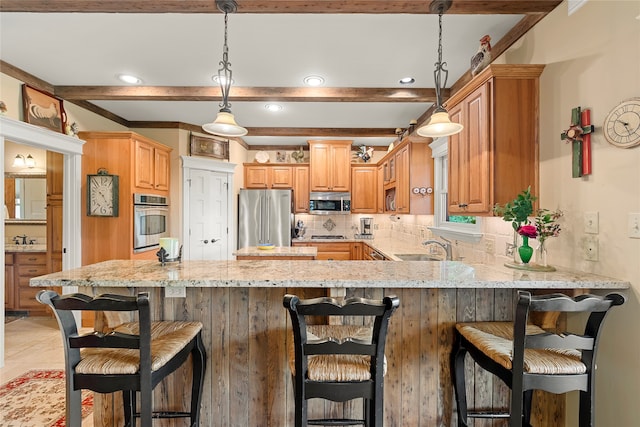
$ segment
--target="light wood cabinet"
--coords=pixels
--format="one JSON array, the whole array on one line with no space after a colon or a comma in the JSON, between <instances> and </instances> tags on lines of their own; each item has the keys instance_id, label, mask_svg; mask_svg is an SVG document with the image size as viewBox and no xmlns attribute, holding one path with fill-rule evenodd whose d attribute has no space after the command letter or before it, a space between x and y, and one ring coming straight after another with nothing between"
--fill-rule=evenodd
<instances>
[{"instance_id":1,"label":"light wood cabinet","mask_svg":"<svg viewBox=\"0 0 640 427\"><path fill-rule=\"evenodd\" d=\"M384 213L399 214L433 214L433 194L412 190L433 187L434 174L433 159L431 155L431 150L425 142L413 142L410 138L406 138L379 162L384 167L385 163L389 164L393 158L395 180L384 183L381 191L383 199Z\"/></svg>"},{"instance_id":2,"label":"light wood cabinet","mask_svg":"<svg viewBox=\"0 0 640 427\"><path fill-rule=\"evenodd\" d=\"M308 141L310 148L310 191L325 191L348 192L351 190L350 180L351 148L352 141L312 140Z\"/></svg>"},{"instance_id":3,"label":"light wood cabinet","mask_svg":"<svg viewBox=\"0 0 640 427\"><path fill-rule=\"evenodd\" d=\"M5 253L5 273L4 292L5 300L4 304L5 310L13 310L16 304L15 302L14 281L14 270L13 253Z\"/></svg>"},{"instance_id":4,"label":"light wood cabinet","mask_svg":"<svg viewBox=\"0 0 640 427\"><path fill-rule=\"evenodd\" d=\"M153 194L168 197L170 185L170 168L169 164L171 148L133 132L80 132L79 137L87 142L83 145L81 202L82 216L82 266L111 259L155 259L155 251L148 251L135 254L133 250L133 193ZM86 175L95 174L99 168L106 168L110 174L119 175L119 215L115 217L95 217L86 215Z\"/></svg>"},{"instance_id":5,"label":"light wood cabinet","mask_svg":"<svg viewBox=\"0 0 640 427\"><path fill-rule=\"evenodd\" d=\"M376 181L377 179L376 188L376 212L380 214L384 213L385 200L384 189L384 167L381 163L377 167L377 172Z\"/></svg>"},{"instance_id":6,"label":"light wood cabinet","mask_svg":"<svg viewBox=\"0 0 640 427\"><path fill-rule=\"evenodd\" d=\"M291 246L304 246L317 247L317 253L316 260L334 260L338 261L351 260L352 254L352 242L317 242L293 242Z\"/></svg>"},{"instance_id":7,"label":"light wood cabinet","mask_svg":"<svg viewBox=\"0 0 640 427\"><path fill-rule=\"evenodd\" d=\"M361 164L354 164L351 168L351 213L377 213L377 199L376 195L377 185L377 166Z\"/></svg>"},{"instance_id":8,"label":"light wood cabinet","mask_svg":"<svg viewBox=\"0 0 640 427\"><path fill-rule=\"evenodd\" d=\"M64 154L47 151L46 182L47 194L46 198L47 210L46 214L47 220L46 230L47 240L47 261L46 261L48 273L62 271L63 238L63 188Z\"/></svg>"},{"instance_id":9,"label":"light wood cabinet","mask_svg":"<svg viewBox=\"0 0 640 427\"><path fill-rule=\"evenodd\" d=\"M171 149L155 142L144 140L134 136L134 158L133 162L134 166L134 187L143 190L148 190L169 191L170 169L169 170Z\"/></svg>"},{"instance_id":10,"label":"light wood cabinet","mask_svg":"<svg viewBox=\"0 0 640 427\"><path fill-rule=\"evenodd\" d=\"M351 244L351 260L364 260L363 256L364 246L367 246L366 245L360 242L355 242Z\"/></svg>"},{"instance_id":11,"label":"light wood cabinet","mask_svg":"<svg viewBox=\"0 0 640 427\"><path fill-rule=\"evenodd\" d=\"M43 288L34 288L29 286L29 280L34 277L43 275L48 273L47 262L47 252L10 252L5 254L5 309L19 311L27 311L30 316L40 316L48 314L47 308L35 299L36 294Z\"/></svg>"},{"instance_id":12,"label":"light wood cabinet","mask_svg":"<svg viewBox=\"0 0 640 427\"><path fill-rule=\"evenodd\" d=\"M309 213L309 202L310 194L309 185L309 165L293 167L294 181L294 213Z\"/></svg>"},{"instance_id":13,"label":"light wood cabinet","mask_svg":"<svg viewBox=\"0 0 640 427\"><path fill-rule=\"evenodd\" d=\"M538 138L539 78L544 66L540 65L491 65L448 99L451 120L464 124L463 132L449 137L448 149L449 169L448 173L449 213L458 214L491 215L493 206L497 203L504 204L531 185L532 194L537 194L538 182Z\"/></svg>"},{"instance_id":14,"label":"light wood cabinet","mask_svg":"<svg viewBox=\"0 0 640 427\"><path fill-rule=\"evenodd\" d=\"M256 189L280 189L293 188L294 185L293 166L289 165L266 165L262 164L244 163L244 187Z\"/></svg>"}]
</instances>

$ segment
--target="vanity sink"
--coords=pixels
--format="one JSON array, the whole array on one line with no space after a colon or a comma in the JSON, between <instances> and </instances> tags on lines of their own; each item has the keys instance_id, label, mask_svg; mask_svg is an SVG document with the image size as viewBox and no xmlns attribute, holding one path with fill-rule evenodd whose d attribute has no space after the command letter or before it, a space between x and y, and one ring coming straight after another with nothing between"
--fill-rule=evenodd
<instances>
[{"instance_id":1,"label":"vanity sink","mask_svg":"<svg viewBox=\"0 0 640 427\"><path fill-rule=\"evenodd\" d=\"M426 254L395 254L395 258L396 257L404 261L442 261L442 259Z\"/></svg>"}]
</instances>

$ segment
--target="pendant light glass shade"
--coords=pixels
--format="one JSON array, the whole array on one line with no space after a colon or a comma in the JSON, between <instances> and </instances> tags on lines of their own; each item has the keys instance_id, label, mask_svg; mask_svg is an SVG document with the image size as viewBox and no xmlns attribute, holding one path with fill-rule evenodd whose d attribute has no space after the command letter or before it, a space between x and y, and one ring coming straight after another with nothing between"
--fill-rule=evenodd
<instances>
[{"instance_id":1,"label":"pendant light glass shade","mask_svg":"<svg viewBox=\"0 0 640 427\"><path fill-rule=\"evenodd\" d=\"M216 135L228 137L240 137L248 134L247 129L240 126L236 123L234 115L230 112L222 111L222 109L218 114L214 122L202 125L203 130L209 133Z\"/></svg>"},{"instance_id":2,"label":"pendant light glass shade","mask_svg":"<svg viewBox=\"0 0 640 427\"><path fill-rule=\"evenodd\" d=\"M417 129L417 134L423 137L437 138L456 134L462 131L464 125L450 121L449 113L445 110L433 113L426 125Z\"/></svg>"},{"instance_id":3,"label":"pendant light glass shade","mask_svg":"<svg viewBox=\"0 0 640 427\"><path fill-rule=\"evenodd\" d=\"M456 134L462 131L463 125L451 121L447 110L442 106L441 89L446 86L448 71L445 67L446 63L442 61L442 16L448 9L451 5L451 0L433 0L430 6L431 13L437 12L439 15L439 31L438 54L438 62L435 64L434 77L436 96L436 104L434 112L427 123L423 126L417 129L417 134L423 137L437 138Z\"/></svg>"},{"instance_id":4,"label":"pendant light glass shade","mask_svg":"<svg viewBox=\"0 0 640 427\"><path fill-rule=\"evenodd\" d=\"M236 123L235 118L230 109L231 104L228 99L231 86L233 80L228 55L227 32L228 26L228 13L234 13L237 9L237 4L235 0L216 0L216 4L219 10L224 13L224 35L223 58L220 63L221 67L218 71L218 82L220 86L222 96L222 100L220 104L221 108L214 122L202 125L203 130L209 133L225 137L241 137L248 133L247 129L240 126Z\"/></svg>"}]
</instances>

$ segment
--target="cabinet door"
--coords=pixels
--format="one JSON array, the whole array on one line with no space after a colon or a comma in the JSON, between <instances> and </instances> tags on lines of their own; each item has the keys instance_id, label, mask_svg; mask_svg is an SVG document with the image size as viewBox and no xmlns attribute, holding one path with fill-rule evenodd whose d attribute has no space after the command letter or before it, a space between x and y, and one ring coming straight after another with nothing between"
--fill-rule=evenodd
<instances>
[{"instance_id":1,"label":"cabinet door","mask_svg":"<svg viewBox=\"0 0 640 427\"><path fill-rule=\"evenodd\" d=\"M310 191L331 191L330 170L331 157L330 156L330 148L328 144L325 143L321 144L314 144L310 145Z\"/></svg>"},{"instance_id":2,"label":"cabinet door","mask_svg":"<svg viewBox=\"0 0 640 427\"><path fill-rule=\"evenodd\" d=\"M363 254L363 243L359 242L356 242L351 244L351 260L362 260L364 259Z\"/></svg>"},{"instance_id":3,"label":"cabinet door","mask_svg":"<svg viewBox=\"0 0 640 427\"><path fill-rule=\"evenodd\" d=\"M295 213L309 213L309 166L294 166L294 184L293 188L294 200L294 207Z\"/></svg>"},{"instance_id":4,"label":"cabinet door","mask_svg":"<svg viewBox=\"0 0 640 427\"><path fill-rule=\"evenodd\" d=\"M448 136L448 163L449 167L448 174L448 211L452 213L464 212L464 204L467 198L465 182L468 181L467 144L465 135L467 128L460 133ZM450 118L452 122L464 123L463 117L462 104L460 104L450 110Z\"/></svg>"},{"instance_id":5,"label":"cabinet door","mask_svg":"<svg viewBox=\"0 0 640 427\"><path fill-rule=\"evenodd\" d=\"M269 170L267 166L261 166L245 166L244 173L245 171L245 177L244 188L256 188L258 189L269 188Z\"/></svg>"},{"instance_id":6,"label":"cabinet door","mask_svg":"<svg viewBox=\"0 0 640 427\"><path fill-rule=\"evenodd\" d=\"M156 148L154 150L154 189L164 191L169 191L170 175L170 152Z\"/></svg>"},{"instance_id":7,"label":"cabinet door","mask_svg":"<svg viewBox=\"0 0 640 427\"><path fill-rule=\"evenodd\" d=\"M333 145L331 151L331 155L329 164L331 171L331 191L335 191L350 192L350 179L351 177L350 172L351 145Z\"/></svg>"},{"instance_id":8,"label":"cabinet door","mask_svg":"<svg viewBox=\"0 0 640 427\"><path fill-rule=\"evenodd\" d=\"M397 213L409 213L410 209L409 202L409 175L410 171L409 154L409 145L405 145L395 156L396 164L396 209Z\"/></svg>"},{"instance_id":9,"label":"cabinet door","mask_svg":"<svg viewBox=\"0 0 640 427\"><path fill-rule=\"evenodd\" d=\"M277 189L288 188L293 188L293 172L291 166L271 166L271 188Z\"/></svg>"},{"instance_id":10,"label":"cabinet door","mask_svg":"<svg viewBox=\"0 0 640 427\"><path fill-rule=\"evenodd\" d=\"M48 273L58 272L62 270L63 239L63 210L62 205L63 167L64 155L48 151L47 154L47 209L46 213L47 221L46 227L47 245L47 257L46 262Z\"/></svg>"},{"instance_id":11,"label":"cabinet door","mask_svg":"<svg viewBox=\"0 0 640 427\"><path fill-rule=\"evenodd\" d=\"M15 308L15 301L14 297L15 293L15 284L14 273L13 258L13 254L9 254L5 253L5 278L4 287L5 303L4 305L5 309L11 310Z\"/></svg>"},{"instance_id":12,"label":"cabinet door","mask_svg":"<svg viewBox=\"0 0 640 427\"><path fill-rule=\"evenodd\" d=\"M376 185L377 181L376 177L377 167L373 166L367 167L353 166L351 172L352 176L351 209L352 213L377 213Z\"/></svg>"},{"instance_id":13,"label":"cabinet door","mask_svg":"<svg viewBox=\"0 0 640 427\"><path fill-rule=\"evenodd\" d=\"M490 145L487 85L483 85L470 95L465 103L467 112L468 132L468 142L467 149L468 161L467 197L467 212L474 213L482 213L489 212L491 208L489 191L490 183Z\"/></svg>"},{"instance_id":14,"label":"cabinet door","mask_svg":"<svg viewBox=\"0 0 640 427\"><path fill-rule=\"evenodd\" d=\"M149 144L135 139L135 154L134 177L134 185L139 188L146 189L154 189L154 148Z\"/></svg>"},{"instance_id":15,"label":"cabinet door","mask_svg":"<svg viewBox=\"0 0 640 427\"><path fill-rule=\"evenodd\" d=\"M377 174L376 178L377 182L376 189L376 197L377 213L383 214L384 212L384 167L385 166L381 165L377 167Z\"/></svg>"}]
</instances>

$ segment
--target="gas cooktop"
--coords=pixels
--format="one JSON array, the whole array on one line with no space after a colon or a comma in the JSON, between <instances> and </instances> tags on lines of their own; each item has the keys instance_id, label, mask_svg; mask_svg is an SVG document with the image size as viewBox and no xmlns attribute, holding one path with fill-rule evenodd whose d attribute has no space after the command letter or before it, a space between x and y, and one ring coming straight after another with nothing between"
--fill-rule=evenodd
<instances>
[{"instance_id":1,"label":"gas cooktop","mask_svg":"<svg viewBox=\"0 0 640 427\"><path fill-rule=\"evenodd\" d=\"M345 239L347 238L343 235L313 235L312 234L311 239Z\"/></svg>"}]
</instances>

